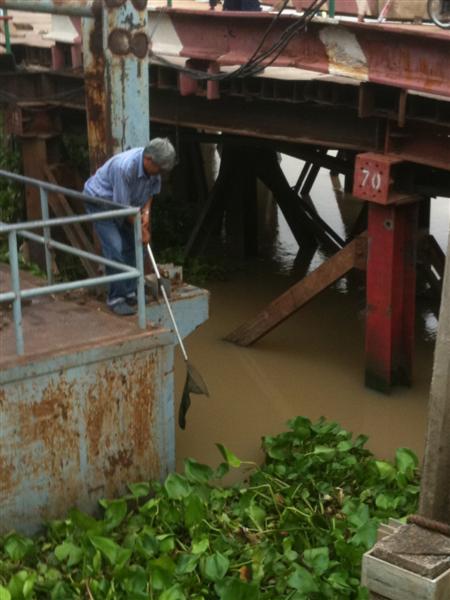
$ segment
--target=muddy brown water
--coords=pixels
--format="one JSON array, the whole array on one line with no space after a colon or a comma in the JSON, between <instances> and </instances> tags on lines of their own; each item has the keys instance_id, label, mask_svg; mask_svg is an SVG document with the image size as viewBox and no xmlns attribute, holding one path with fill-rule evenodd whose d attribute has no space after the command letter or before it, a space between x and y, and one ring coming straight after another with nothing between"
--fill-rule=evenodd
<instances>
[{"instance_id":1,"label":"muddy brown water","mask_svg":"<svg viewBox=\"0 0 450 600\"><path fill-rule=\"evenodd\" d=\"M221 459L214 443L223 443L244 460L261 462L261 437L286 430L286 421L298 415L304 415L314 420L322 416L335 421L356 434L364 433L369 436L368 446L378 457L392 459L397 447L410 447L422 458L424 446L427 413L437 322L431 306L422 301L418 301L413 387L397 387L387 396L364 387L364 289L359 280L344 279L314 300L250 348L242 348L224 341L224 336L255 313L296 281L294 261L298 249L283 219L279 216L278 234L269 258L250 261L229 276L227 281L210 283L210 319L185 341L190 359L202 373L210 389L210 399L194 395L186 430L176 432L177 468L181 469L184 458L191 457L215 466ZM353 200L341 204L342 215L328 173L322 173L311 194L321 215L343 236L345 224L355 218L358 208ZM446 247L450 212L449 199L438 199L432 205L431 229L442 248ZM179 402L185 374L179 355L176 364L176 397ZM298 175L299 163L284 158L283 165L292 183ZM316 267L324 259L320 252L315 253L310 268Z\"/></svg>"}]
</instances>

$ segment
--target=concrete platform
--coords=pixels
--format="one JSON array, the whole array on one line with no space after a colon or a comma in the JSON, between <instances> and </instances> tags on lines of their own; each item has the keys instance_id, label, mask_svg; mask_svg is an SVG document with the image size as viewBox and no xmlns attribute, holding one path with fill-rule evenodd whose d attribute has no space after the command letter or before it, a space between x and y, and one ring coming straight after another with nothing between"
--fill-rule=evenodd
<instances>
[{"instance_id":1,"label":"concrete platform","mask_svg":"<svg viewBox=\"0 0 450 600\"><path fill-rule=\"evenodd\" d=\"M138 326L137 317L119 317L110 312L103 302L98 301L87 292L83 291L35 298L22 304L23 327L25 346L25 356L23 361L44 353L53 354L78 347L104 344L118 338L127 338L133 336L142 336L143 332ZM6 368L17 362L15 343L15 333L11 305L0 304L0 325L1 329L0 358L0 368ZM21 288L27 289L44 285L46 281L36 277L27 272L21 271ZM0 265L0 292L10 291L10 277L7 265ZM150 325L145 335L154 335L161 332L161 328Z\"/></svg>"},{"instance_id":2,"label":"concrete platform","mask_svg":"<svg viewBox=\"0 0 450 600\"><path fill-rule=\"evenodd\" d=\"M23 306L23 322L25 355L18 357L15 353L15 340L11 309L3 309L1 318L0 351L0 535L14 528L27 533L34 533L49 519L63 517L73 505L89 512L95 512L99 498L117 496L126 492L128 482L162 478L175 467L174 364L175 337L167 321L167 309L163 304L154 302L147 307L147 316L151 322L145 331L138 328L137 317L119 317L109 312L105 305L85 294L72 294L68 297L58 296L36 298ZM183 338L208 318L208 292L182 284L172 296L172 307ZM21 273L21 288L27 288L46 283L26 273ZM0 290L10 291L8 268L3 264L0 269Z\"/></svg>"}]
</instances>

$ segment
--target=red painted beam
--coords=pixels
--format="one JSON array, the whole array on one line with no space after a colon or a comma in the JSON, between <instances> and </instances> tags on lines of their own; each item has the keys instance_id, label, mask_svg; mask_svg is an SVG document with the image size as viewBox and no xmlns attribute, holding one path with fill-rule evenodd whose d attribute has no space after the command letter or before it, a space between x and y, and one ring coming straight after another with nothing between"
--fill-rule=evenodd
<instances>
[{"instance_id":1,"label":"red painted beam","mask_svg":"<svg viewBox=\"0 0 450 600\"><path fill-rule=\"evenodd\" d=\"M450 35L446 31L430 27L341 21L338 25L316 21L309 25L307 31L295 37L283 51L274 63L274 67L290 67L345 76L358 81L368 81L404 89L409 89L450 98ZM274 15L266 13L218 12L161 9L160 22L155 29L152 39L155 54L171 55L216 62L220 66L240 65L248 60L256 49ZM276 41L289 25L298 20L298 16L286 15L280 18L271 31L263 47L267 48Z\"/></svg>"},{"instance_id":2,"label":"red painted beam","mask_svg":"<svg viewBox=\"0 0 450 600\"><path fill-rule=\"evenodd\" d=\"M373 153L359 154L356 159L353 192L354 196L369 202L368 229L368 251L366 284L367 306L366 329L366 385L380 391L388 392L393 384L407 385L411 383L414 340L416 277L416 254L418 219L418 197L407 198L393 191L396 165L401 161L395 157Z\"/></svg>"},{"instance_id":3,"label":"red painted beam","mask_svg":"<svg viewBox=\"0 0 450 600\"><path fill-rule=\"evenodd\" d=\"M412 367L414 340L415 306L415 257L418 203L401 206L384 206L372 203L369 206L367 283L366 356L366 383L369 387L387 393L393 385L411 385Z\"/></svg>"}]
</instances>

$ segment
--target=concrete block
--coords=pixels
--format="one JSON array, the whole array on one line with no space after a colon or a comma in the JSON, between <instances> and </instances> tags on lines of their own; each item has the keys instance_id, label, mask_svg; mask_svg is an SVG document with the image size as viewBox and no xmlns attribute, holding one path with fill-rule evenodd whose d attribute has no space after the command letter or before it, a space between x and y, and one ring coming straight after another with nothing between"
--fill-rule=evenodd
<instances>
[{"instance_id":1,"label":"concrete block","mask_svg":"<svg viewBox=\"0 0 450 600\"><path fill-rule=\"evenodd\" d=\"M450 600L450 539L444 535L428 531L415 525L402 525L393 534L384 536L363 558L362 584L369 589L371 596L374 600L386 599L391 600Z\"/></svg>"}]
</instances>

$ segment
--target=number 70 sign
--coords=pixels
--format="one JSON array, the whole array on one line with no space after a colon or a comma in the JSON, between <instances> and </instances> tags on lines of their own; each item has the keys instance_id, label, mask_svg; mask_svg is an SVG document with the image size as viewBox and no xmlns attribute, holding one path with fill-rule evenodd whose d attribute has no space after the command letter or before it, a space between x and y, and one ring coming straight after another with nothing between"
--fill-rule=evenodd
<instances>
[{"instance_id":1,"label":"number 70 sign","mask_svg":"<svg viewBox=\"0 0 450 600\"><path fill-rule=\"evenodd\" d=\"M390 204L395 198L390 199L391 184L393 182L391 170L392 166L401 162L401 159L386 155L370 153L365 153L357 156L355 163L355 173L354 180L353 195L361 199L370 201L381 204Z\"/></svg>"}]
</instances>

